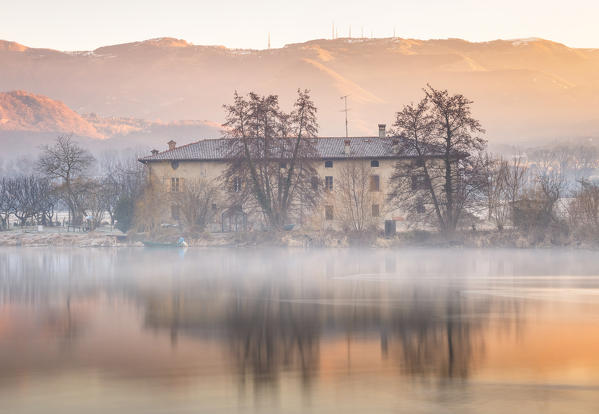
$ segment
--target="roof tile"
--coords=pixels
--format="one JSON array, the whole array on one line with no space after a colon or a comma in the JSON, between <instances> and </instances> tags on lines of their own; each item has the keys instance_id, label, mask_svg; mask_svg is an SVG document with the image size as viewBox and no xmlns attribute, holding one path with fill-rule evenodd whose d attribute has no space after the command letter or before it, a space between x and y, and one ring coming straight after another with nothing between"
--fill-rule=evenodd
<instances>
[{"instance_id":1,"label":"roof tile","mask_svg":"<svg viewBox=\"0 0 599 414\"><path fill-rule=\"evenodd\" d=\"M352 137L348 138L342 137L323 137L314 139L315 147L319 159L368 158L399 158L416 156L415 152L410 145L406 145L407 138ZM228 159L230 154L228 142L228 138L202 140L153 155L141 158L141 162L187 160L209 161L224 160ZM393 150L393 141L399 140L399 154ZM350 140L350 154L345 153L345 140Z\"/></svg>"}]
</instances>

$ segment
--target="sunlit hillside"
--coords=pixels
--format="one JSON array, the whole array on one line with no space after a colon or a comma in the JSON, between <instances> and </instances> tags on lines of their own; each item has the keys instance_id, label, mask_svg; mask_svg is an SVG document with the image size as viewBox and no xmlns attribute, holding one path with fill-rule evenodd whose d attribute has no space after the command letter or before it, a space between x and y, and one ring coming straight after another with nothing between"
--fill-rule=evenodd
<instances>
[{"instance_id":1,"label":"sunlit hillside","mask_svg":"<svg viewBox=\"0 0 599 414\"><path fill-rule=\"evenodd\" d=\"M33 49L9 42L0 43L0 90L22 89L59 99L79 113L95 112L103 116L122 116L161 120L205 119L215 122L223 121L222 104L229 102L235 90L280 94L284 106L289 104L298 87L311 89L319 110L321 134L338 135L344 133L341 95L349 95L350 135L374 134L377 122L392 122L394 112L403 104L421 97L421 88L429 83L436 87L462 93L475 101L475 114L487 129L489 139L504 143L539 138L557 138L598 135L599 127L599 49L573 49L558 43L540 39L508 40L474 43L457 39L437 40L417 40L396 38L316 40L268 50L235 50L217 46L196 46L181 40L165 38L103 47L87 52L63 52L45 49Z\"/></svg>"}]
</instances>

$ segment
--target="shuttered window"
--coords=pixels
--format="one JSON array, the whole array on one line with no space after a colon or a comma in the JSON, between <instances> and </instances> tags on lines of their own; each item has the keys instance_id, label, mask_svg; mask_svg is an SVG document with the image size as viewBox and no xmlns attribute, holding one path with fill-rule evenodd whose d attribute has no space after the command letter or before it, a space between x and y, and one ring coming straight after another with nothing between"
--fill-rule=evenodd
<instances>
[{"instance_id":1,"label":"shuttered window","mask_svg":"<svg viewBox=\"0 0 599 414\"><path fill-rule=\"evenodd\" d=\"M371 175L370 178L370 185L369 187L370 191L375 192L381 191L380 190L380 179L379 175Z\"/></svg>"},{"instance_id":2,"label":"shuttered window","mask_svg":"<svg viewBox=\"0 0 599 414\"><path fill-rule=\"evenodd\" d=\"M332 191L333 189L333 177L331 176L325 176L325 189L328 191Z\"/></svg>"},{"instance_id":3,"label":"shuttered window","mask_svg":"<svg viewBox=\"0 0 599 414\"><path fill-rule=\"evenodd\" d=\"M240 177L234 177L233 179L233 183L232 188L233 192L240 192L242 188L242 182Z\"/></svg>"},{"instance_id":4,"label":"shuttered window","mask_svg":"<svg viewBox=\"0 0 599 414\"><path fill-rule=\"evenodd\" d=\"M174 177L172 178L171 179L170 188L170 192L180 192L181 188L180 187L180 178Z\"/></svg>"}]
</instances>

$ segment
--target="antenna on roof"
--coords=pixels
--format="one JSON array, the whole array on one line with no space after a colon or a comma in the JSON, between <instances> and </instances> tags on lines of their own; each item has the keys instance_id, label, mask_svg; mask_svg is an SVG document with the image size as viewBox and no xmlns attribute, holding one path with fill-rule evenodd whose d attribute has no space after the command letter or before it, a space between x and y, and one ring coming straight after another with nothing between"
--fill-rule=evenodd
<instances>
[{"instance_id":1,"label":"antenna on roof","mask_svg":"<svg viewBox=\"0 0 599 414\"><path fill-rule=\"evenodd\" d=\"M334 20L332 23L332 38L334 41L335 37L335 29Z\"/></svg>"},{"instance_id":2,"label":"antenna on roof","mask_svg":"<svg viewBox=\"0 0 599 414\"><path fill-rule=\"evenodd\" d=\"M347 36L351 39L352 36L351 31L351 23L349 26L349 36Z\"/></svg>"},{"instance_id":3,"label":"antenna on roof","mask_svg":"<svg viewBox=\"0 0 599 414\"><path fill-rule=\"evenodd\" d=\"M270 32L268 32L268 49L272 48L271 47L271 45Z\"/></svg>"},{"instance_id":4,"label":"antenna on roof","mask_svg":"<svg viewBox=\"0 0 599 414\"><path fill-rule=\"evenodd\" d=\"M340 99L344 100L344 108L341 112L345 112L345 126L346 138L348 138L348 112L349 110L347 106L347 99L349 95L344 95L346 96L341 96Z\"/></svg>"}]
</instances>

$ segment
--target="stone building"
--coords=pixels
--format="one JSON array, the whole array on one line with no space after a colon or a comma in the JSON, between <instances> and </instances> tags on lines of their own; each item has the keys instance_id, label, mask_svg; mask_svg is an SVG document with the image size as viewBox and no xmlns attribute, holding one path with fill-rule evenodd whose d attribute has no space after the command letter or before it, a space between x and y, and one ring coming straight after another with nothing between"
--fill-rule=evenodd
<instances>
[{"instance_id":1,"label":"stone building","mask_svg":"<svg viewBox=\"0 0 599 414\"><path fill-rule=\"evenodd\" d=\"M416 153L404 142L407 138L386 136L385 125L380 124L378 136L360 137L321 137L313 139L317 154L314 159L314 164L325 190L317 212L311 211L299 215L292 224L313 229L339 229L343 227L344 211L338 191L339 181L343 179L342 174L347 172L346 167L351 164L360 166L362 171L367 171L369 180L368 187L370 204L368 210L373 225L381 229L390 226L394 229L403 225L405 220L405 215L387 201L390 180L397 162L414 164L417 159ZM200 178L205 179L223 187L219 179L230 161L229 138L201 140L190 144L179 146L173 141L168 142L169 149L163 152L152 151L152 155L139 159L147 166L150 182L168 192L183 192L185 182ZM210 226L211 231L234 231L246 228L248 217L237 207L229 206L222 202L227 197L221 197L220 205L212 205L218 212ZM176 209L163 206L156 206L164 211L164 221L174 223L178 218ZM249 217L249 228L259 228L255 218ZM419 185L418 177L412 177L416 189ZM232 190L221 188L221 192Z\"/></svg>"}]
</instances>

